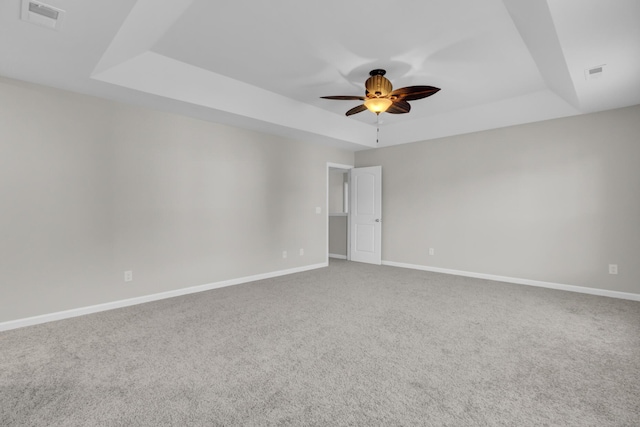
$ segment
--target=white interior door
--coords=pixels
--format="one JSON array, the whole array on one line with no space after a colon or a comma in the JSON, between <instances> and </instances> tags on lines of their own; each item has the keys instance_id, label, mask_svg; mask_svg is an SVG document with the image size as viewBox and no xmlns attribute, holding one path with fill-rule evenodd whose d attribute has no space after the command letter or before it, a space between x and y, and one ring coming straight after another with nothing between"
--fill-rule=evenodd
<instances>
[{"instance_id":1,"label":"white interior door","mask_svg":"<svg viewBox=\"0 0 640 427\"><path fill-rule=\"evenodd\" d=\"M349 227L350 239L350 260L381 265L381 166L372 166L374 167L354 168L349 171L350 193Z\"/></svg>"}]
</instances>

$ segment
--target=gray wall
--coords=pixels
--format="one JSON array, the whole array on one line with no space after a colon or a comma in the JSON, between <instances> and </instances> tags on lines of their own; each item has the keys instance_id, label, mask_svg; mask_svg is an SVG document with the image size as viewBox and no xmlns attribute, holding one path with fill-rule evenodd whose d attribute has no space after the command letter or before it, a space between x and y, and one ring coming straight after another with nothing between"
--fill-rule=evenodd
<instances>
[{"instance_id":1,"label":"gray wall","mask_svg":"<svg viewBox=\"0 0 640 427\"><path fill-rule=\"evenodd\" d=\"M329 253L331 254L347 256L347 216L329 216ZM339 213L344 212L344 184L347 180L347 175L344 170L332 170L329 174L329 213Z\"/></svg>"},{"instance_id":2,"label":"gray wall","mask_svg":"<svg viewBox=\"0 0 640 427\"><path fill-rule=\"evenodd\" d=\"M326 262L326 162L353 164L353 153L145 109L6 79L0 79L0 274L0 322L246 276ZM133 270L134 282L123 282L123 271ZM289 258L282 259L282 250L288 250ZM315 214L316 206L322 207L322 215ZM297 255L300 248L304 248L304 256Z\"/></svg>"},{"instance_id":3,"label":"gray wall","mask_svg":"<svg viewBox=\"0 0 640 427\"><path fill-rule=\"evenodd\" d=\"M347 216L331 216L329 219L329 252L330 254L347 256Z\"/></svg>"},{"instance_id":4,"label":"gray wall","mask_svg":"<svg viewBox=\"0 0 640 427\"><path fill-rule=\"evenodd\" d=\"M344 212L344 185L347 175L344 170L329 170L329 213L339 213Z\"/></svg>"},{"instance_id":5,"label":"gray wall","mask_svg":"<svg viewBox=\"0 0 640 427\"><path fill-rule=\"evenodd\" d=\"M640 106L621 109L385 148L356 152L356 166L383 165L383 260L626 292L640 293ZM618 276L608 274L609 263L619 264ZM428 248L436 249L433 257L428 254Z\"/></svg>"},{"instance_id":6,"label":"gray wall","mask_svg":"<svg viewBox=\"0 0 640 427\"><path fill-rule=\"evenodd\" d=\"M354 164L353 153L230 127L0 78L0 322L229 279L325 262L326 213L315 215L315 207L326 204L326 162ZM356 153L357 166L383 165L383 256L385 260L629 292L640 293L640 142L640 106L612 111ZM606 272L608 263L618 263L621 274L613 277ZM134 270L134 282L123 283L123 270ZM290 252L287 260L280 257L283 250ZM435 256L428 256L429 247L435 248Z\"/></svg>"}]
</instances>

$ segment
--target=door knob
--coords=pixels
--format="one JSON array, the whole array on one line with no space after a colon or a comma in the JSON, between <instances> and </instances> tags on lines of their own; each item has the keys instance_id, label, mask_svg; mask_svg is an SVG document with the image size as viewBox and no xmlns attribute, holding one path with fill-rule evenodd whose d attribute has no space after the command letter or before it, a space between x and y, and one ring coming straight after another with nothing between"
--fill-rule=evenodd
<instances>
[{"instance_id":1,"label":"door knob","mask_svg":"<svg viewBox=\"0 0 640 427\"><path fill-rule=\"evenodd\" d=\"M375 219L375 222L381 222L381 220L379 219Z\"/></svg>"}]
</instances>

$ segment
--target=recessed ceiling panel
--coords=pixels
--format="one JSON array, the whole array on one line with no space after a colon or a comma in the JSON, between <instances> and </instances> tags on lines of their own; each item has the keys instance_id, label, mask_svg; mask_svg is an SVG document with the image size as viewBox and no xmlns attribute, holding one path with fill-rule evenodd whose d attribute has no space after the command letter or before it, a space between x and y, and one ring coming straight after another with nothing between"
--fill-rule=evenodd
<instances>
[{"instance_id":1,"label":"recessed ceiling panel","mask_svg":"<svg viewBox=\"0 0 640 427\"><path fill-rule=\"evenodd\" d=\"M371 69L384 68L395 88L413 85L430 85L442 88L442 92L427 100L412 102L411 118L426 116L534 92L544 87L536 66L501 0L477 2L458 0L392 2L376 0L305 2L286 0L252 3L250 8L243 2L217 2L194 0L193 4L152 49L158 53L342 115L357 103L318 99L324 95L364 95L364 83ZM374 123L376 117L370 113L349 118ZM407 119L409 115L386 118L395 122Z\"/></svg>"}]
</instances>

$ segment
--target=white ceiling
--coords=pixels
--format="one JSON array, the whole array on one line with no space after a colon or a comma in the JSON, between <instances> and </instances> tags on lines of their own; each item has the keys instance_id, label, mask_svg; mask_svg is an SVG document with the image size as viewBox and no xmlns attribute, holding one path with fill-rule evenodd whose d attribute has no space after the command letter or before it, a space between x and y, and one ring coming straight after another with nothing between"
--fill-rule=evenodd
<instances>
[{"instance_id":1,"label":"white ceiling","mask_svg":"<svg viewBox=\"0 0 640 427\"><path fill-rule=\"evenodd\" d=\"M0 3L0 75L271 133L330 144L353 150L392 145L640 104L640 0L406 0L399 2L376 0L325 0L321 2L286 0L227 2L204 0L92 0L38 0L67 12L58 31L20 20L21 0L6 0ZM412 112L404 115L381 114L380 143L376 144L376 115L367 111L347 118L344 113L359 102L319 99L324 95L362 95L369 70L383 67L395 88L412 85L431 85L443 89L432 97L411 102ZM601 78L585 79L585 70L604 64Z\"/></svg>"}]
</instances>

